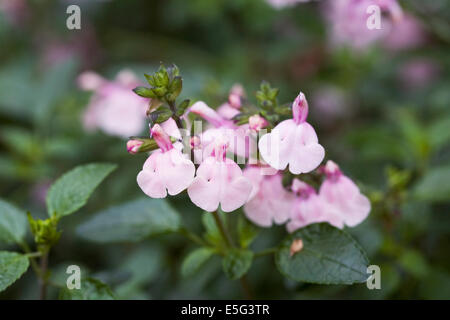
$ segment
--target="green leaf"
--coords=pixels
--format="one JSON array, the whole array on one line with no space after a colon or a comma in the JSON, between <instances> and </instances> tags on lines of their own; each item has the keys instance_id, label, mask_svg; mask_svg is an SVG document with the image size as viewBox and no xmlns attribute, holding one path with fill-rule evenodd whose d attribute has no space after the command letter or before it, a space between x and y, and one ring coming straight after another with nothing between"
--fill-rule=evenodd
<instances>
[{"instance_id":1,"label":"green leaf","mask_svg":"<svg viewBox=\"0 0 450 320\"><path fill-rule=\"evenodd\" d=\"M184 259L181 270L183 277L187 277L191 276L197 272L201 267L207 261L211 258L215 251L211 248L203 247L197 249L193 251Z\"/></svg>"},{"instance_id":2,"label":"green leaf","mask_svg":"<svg viewBox=\"0 0 450 320\"><path fill-rule=\"evenodd\" d=\"M257 236L259 232L259 229L245 218L241 215L239 216L238 225L238 233L240 246L243 248L247 248L253 241Z\"/></svg>"},{"instance_id":3,"label":"green leaf","mask_svg":"<svg viewBox=\"0 0 450 320\"><path fill-rule=\"evenodd\" d=\"M189 99L185 99L179 104L177 108L176 115L180 117L185 113L187 108L188 108L190 101Z\"/></svg>"},{"instance_id":4,"label":"green leaf","mask_svg":"<svg viewBox=\"0 0 450 320\"><path fill-rule=\"evenodd\" d=\"M202 216L202 222L204 227L206 231L204 235L204 238L211 244L218 247L222 247L224 246L223 239L219 230L217 227L215 220L212 213L208 212L204 212ZM219 212L218 214L220 215L223 222L226 223L226 216Z\"/></svg>"},{"instance_id":5,"label":"green leaf","mask_svg":"<svg viewBox=\"0 0 450 320\"><path fill-rule=\"evenodd\" d=\"M113 300L115 299L114 295L111 290L107 285L100 281L96 279L90 278L81 280L81 289L72 289L64 288L60 291L59 298L61 300Z\"/></svg>"},{"instance_id":6,"label":"green leaf","mask_svg":"<svg viewBox=\"0 0 450 320\"><path fill-rule=\"evenodd\" d=\"M12 284L22 276L27 270L29 266L29 262L28 258L24 255L18 253L12 252L0 251L0 292L4 290Z\"/></svg>"},{"instance_id":7,"label":"green leaf","mask_svg":"<svg viewBox=\"0 0 450 320\"><path fill-rule=\"evenodd\" d=\"M130 242L139 241L147 237L158 234L177 231L180 226L180 219L178 213L165 200L161 199L141 198L118 206L107 209L99 213L84 223L77 229L77 233L82 237L88 240L101 243L122 242Z\"/></svg>"},{"instance_id":8,"label":"green leaf","mask_svg":"<svg viewBox=\"0 0 450 320\"><path fill-rule=\"evenodd\" d=\"M26 234L27 227L28 221L27 223L26 213L15 206L1 199L0 200L0 242L3 242L7 244L18 243L22 242Z\"/></svg>"},{"instance_id":9,"label":"green leaf","mask_svg":"<svg viewBox=\"0 0 450 320\"><path fill-rule=\"evenodd\" d=\"M275 257L277 266L280 272L285 276L293 280L321 284L351 284L364 282L369 277L366 272L369 262L364 252L358 244L349 234L326 223L319 223L310 225L291 234L283 241ZM301 239L303 242L303 248L292 256L289 250L294 239Z\"/></svg>"},{"instance_id":10,"label":"green leaf","mask_svg":"<svg viewBox=\"0 0 450 320\"><path fill-rule=\"evenodd\" d=\"M132 90L138 95L145 98L156 98L156 96L151 89L146 87L140 86L137 87Z\"/></svg>"},{"instance_id":11,"label":"green leaf","mask_svg":"<svg viewBox=\"0 0 450 320\"><path fill-rule=\"evenodd\" d=\"M223 270L227 276L231 279L235 280L241 278L250 268L252 263L253 257L253 252L249 250L241 249L237 249L233 248L227 252L225 256L222 261Z\"/></svg>"},{"instance_id":12,"label":"green leaf","mask_svg":"<svg viewBox=\"0 0 450 320\"><path fill-rule=\"evenodd\" d=\"M447 202L450 198L450 185L448 182L450 179L450 166L445 166L443 167L433 168L429 170L423 178L417 183L413 189L413 194L417 199L421 201L436 202Z\"/></svg>"},{"instance_id":13,"label":"green leaf","mask_svg":"<svg viewBox=\"0 0 450 320\"><path fill-rule=\"evenodd\" d=\"M116 165L110 164L102 164L90 164L79 166L66 173L61 177L50 187L46 200L49 216L57 216L59 217L68 215L76 211L85 205L90 195L95 189L116 167Z\"/></svg>"}]
</instances>

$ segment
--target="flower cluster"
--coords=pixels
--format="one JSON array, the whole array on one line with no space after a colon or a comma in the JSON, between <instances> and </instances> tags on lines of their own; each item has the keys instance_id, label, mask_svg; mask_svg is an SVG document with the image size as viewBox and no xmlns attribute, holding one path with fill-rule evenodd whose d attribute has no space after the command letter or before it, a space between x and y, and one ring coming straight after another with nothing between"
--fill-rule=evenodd
<instances>
[{"instance_id":1,"label":"flower cluster","mask_svg":"<svg viewBox=\"0 0 450 320\"><path fill-rule=\"evenodd\" d=\"M250 105L241 86L234 85L227 101L216 110L199 100L190 106L185 101L177 106L175 101L180 92L173 93L171 81L180 75L173 77L163 66L152 79L167 79L159 84L159 89L140 87L134 91L142 96L158 99L157 108L152 101L147 112L150 124L150 137L130 138L127 144L128 151L133 154L146 151L151 153L137 177L138 186L151 198L163 198L168 195L176 195L186 190L191 201L205 211L212 212L220 209L224 212L231 212L242 207L248 219L261 227L269 227L273 224L286 224L289 231L317 222L327 222L339 228L357 225L365 219L370 211L370 203L351 179L344 175L336 164L330 160L323 166L319 167L325 156L325 149L320 145L314 128L307 121L309 107L305 96L301 91L291 105L277 105L278 90L264 82L256 94L258 106ZM308 174L321 174L325 177L318 192L310 185L304 182L302 176ZM292 182L288 187L283 183L287 176ZM162 114L172 114L169 118L159 116Z\"/></svg>"}]
</instances>

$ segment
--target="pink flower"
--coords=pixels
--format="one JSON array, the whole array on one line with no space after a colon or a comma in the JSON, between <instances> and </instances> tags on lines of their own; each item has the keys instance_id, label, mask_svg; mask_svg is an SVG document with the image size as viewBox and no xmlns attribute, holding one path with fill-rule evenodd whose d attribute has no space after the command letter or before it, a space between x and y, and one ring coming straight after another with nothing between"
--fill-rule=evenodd
<instances>
[{"instance_id":1,"label":"pink flower","mask_svg":"<svg viewBox=\"0 0 450 320\"><path fill-rule=\"evenodd\" d=\"M339 215L336 214L333 210L329 210L327 205L316 192L314 188L300 180L294 178L292 185L292 190L296 196L293 202L290 215L290 220L287 226L287 231L292 232L313 223L327 222L336 227L341 228L343 227L343 222Z\"/></svg>"},{"instance_id":2,"label":"pink flower","mask_svg":"<svg viewBox=\"0 0 450 320\"><path fill-rule=\"evenodd\" d=\"M329 23L329 32L330 42L334 45L349 45L353 48L359 50L363 50L383 38L387 36L391 28L392 20L397 20L401 19L402 11L396 0L334 0L325 2L324 7L325 16ZM370 15L366 10L373 5L378 6L382 12L390 12L390 19L386 17L381 17L381 22L380 29L370 29L366 26Z\"/></svg>"},{"instance_id":3,"label":"pink flower","mask_svg":"<svg viewBox=\"0 0 450 320\"><path fill-rule=\"evenodd\" d=\"M220 106L217 111L217 113L221 116L226 119L231 119L235 116L241 112L239 110L242 104L242 100L245 95L245 92L243 88L240 84L235 84L231 89L229 94L228 101Z\"/></svg>"},{"instance_id":4,"label":"pink flower","mask_svg":"<svg viewBox=\"0 0 450 320\"><path fill-rule=\"evenodd\" d=\"M191 160L185 158L181 151L173 147L169 136L165 133L160 125L155 124L151 130L152 136L160 148L152 153L146 161L141 172L137 175L137 182L141 189L151 198L165 198L168 194L175 195L183 191L190 185L194 178L195 171L195 167Z\"/></svg>"},{"instance_id":5,"label":"pink flower","mask_svg":"<svg viewBox=\"0 0 450 320\"><path fill-rule=\"evenodd\" d=\"M142 132L145 126L146 110L148 106L148 100L138 96L131 90L139 83L131 72L124 70L118 74L115 81L109 81L92 72L86 72L80 75L78 79L79 86L83 89L95 91L83 116L83 123L85 128L90 131L100 129L110 135L125 137L136 135Z\"/></svg>"},{"instance_id":6,"label":"pink flower","mask_svg":"<svg viewBox=\"0 0 450 320\"><path fill-rule=\"evenodd\" d=\"M258 144L260 153L263 159L271 166L279 170L284 170L289 163L289 169L291 173L296 174L306 173L312 171L320 164L324 157L325 153L324 149L318 142L317 136L312 126L306 122L308 111L308 104L303 93L300 93L292 105L293 119L285 120L281 122L268 134L262 136Z\"/></svg>"},{"instance_id":7,"label":"pink flower","mask_svg":"<svg viewBox=\"0 0 450 320\"><path fill-rule=\"evenodd\" d=\"M326 164L323 170L326 175L326 179L322 184L319 191L319 197L327 204L327 210L339 216L345 224L350 227L354 227L363 221L368 215L371 209L371 204L367 197L361 194L359 189L353 181L344 175L342 173L337 165L333 161L329 160Z\"/></svg>"},{"instance_id":8,"label":"pink flower","mask_svg":"<svg viewBox=\"0 0 450 320\"><path fill-rule=\"evenodd\" d=\"M426 38L426 34L424 30L423 26L414 16L410 15L404 15L400 20L395 22L392 26L391 30L387 36L384 40L383 44L388 50L395 51L416 48L420 46L425 42Z\"/></svg>"},{"instance_id":9,"label":"pink flower","mask_svg":"<svg viewBox=\"0 0 450 320\"><path fill-rule=\"evenodd\" d=\"M266 119L257 114L256 115L250 116L248 121L249 123L249 129L256 131L258 131L264 128L268 125L268 123Z\"/></svg>"},{"instance_id":10,"label":"pink flower","mask_svg":"<svg viewBox=\"0 0 450 320\"><path fill-rule=\"evenodd\" d=\"M244 177L240 168L235 162L230 159L226 158L227 142L219 139L215 141L215 147L212 155L203 161L197 170L196 177L188 189L188 195L193 203L204 210L210 212L217 210L220 203L222 211L229 212L236 210L247 202L252 189L252 185L250 181Z\"/></svg>"},{"instance_id":11,"label":"pink flower","mask_svg":"<svg viewBox=\"0 0 450 320\"><path fill-rule=\"evenodd\" d=\"M288 220L293 198L291 194L284 189L282 183L282 175L278 173L273 175L264 175L263 167L257 166L249 166L244 171L244 176L248 178L253 184L253 188L248 201L244 207L244 211L248 219L257 225L263 227L271 227L273 222L277 224L283 224Z\"/></svg>"},{"instance_id":12,"label":"pink flower","mask_svg":"<svg viewBox=\"0 0 450 320\"><path fill-rule=\"evenodd\" d=\"M134 154L138 153L140 147L142 146L143 142L144 141L132 139L127 142L127 150L130 154Z\"/></svg>"}]
</instances>

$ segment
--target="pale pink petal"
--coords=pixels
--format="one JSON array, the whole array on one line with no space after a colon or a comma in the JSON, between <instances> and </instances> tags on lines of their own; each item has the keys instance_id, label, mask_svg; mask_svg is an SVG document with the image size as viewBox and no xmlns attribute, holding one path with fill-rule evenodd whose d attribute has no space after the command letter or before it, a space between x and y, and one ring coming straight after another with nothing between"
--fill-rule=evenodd
<instances>
[{"instance_id":1,"label":"pale pink petal","mask_svg":"<svg viewBox=\"0 0 450 320\"><path fill-rule=\"evenodd\" d=\"M160 160L164 160L159 164L159 169L161 173L161 177L170 195L175 195L181 192L187 188L192 182L194 178L195 171L195 167L193 163L189 160L184 157L180 151L174 148L164 154L164 157Z\"/></svg>"},{"instance_id":2,"label":"pale pink petal","mask_svg":"<svg viewBox=\"0 0 450 320\"><path fill-rule=\"evenodd\" d=\"M137 178L137 182L139 186L143 191L147 195L152 198L165 198L167 195L166 189L162 181L159 176L157 168L158 159L162 157L162 153L156 152L151 154L144 164L143 170L138 174Z\"/></svg>"},{"instance_id":3,"label":"pale pink petal","mask_svg":"<svg viewBox=\"0 0 450 320\"><path fill-rule=\"evenodd\" d=\"M221 181L215 176L217 175L216 162L214 158L211 157L204 160L197 170L197 174L192 183L188 189L188 194L192 202L199 207L206 211L211 212L217 210L220 200L220 195Z\"/></svg>"}]
</instances>

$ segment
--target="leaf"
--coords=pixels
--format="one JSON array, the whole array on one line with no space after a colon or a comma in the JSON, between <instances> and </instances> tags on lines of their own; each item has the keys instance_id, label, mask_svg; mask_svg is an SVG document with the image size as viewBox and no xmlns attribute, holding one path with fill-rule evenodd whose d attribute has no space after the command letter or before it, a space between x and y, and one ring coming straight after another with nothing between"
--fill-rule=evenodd
<instances>
[{"instance_id":1,"label":"leaf","mask_svg":"<svg viewBox=\"0 0 450 320\"><path fill-rule=\"evenodd\" d=\"M22 276L27 270L29 266L29 262L28 258L24 255L14 252L0 251L0 292L4 290L12 284Z\"/></svg>"},{"instance_id":2,"label":"leaf","mask_svg":"<svg viewBox=\"0 0 450 320\"><path fill-rule=\"evenodd\" d=\"M193 251L184 259L181 270L183 277L187 277L191 276L197 272L201 267L207 261L211 258L215 251L211 248L203 247L197 249Z\"/></svg>"},{"instance_id":3,"label":"leaf","mask_svg":"<svg viewBox=\"0 0 450 320\"><path fill-rule=\"evenodd\" d=\"M259 233L259 229L254 225L251 223L241 215L239 216L238 225L238 229L239 241L240 245L242 248L246 248L252 243Z\"/></svg>"},{"instance_id":4,"label":"leaf","mask_svg":"<svg viewBox=\"0 0 450 320\"><path fill-rule=\"evenodd\" d=\"M81 289L71 289L65 288L60 291L59 298L61 300L113 300L115 299L114 295L111 290L107 285L100 281L96 279L92 278L81 279Z\"/></svg>"},{"instance_id":5,"label":"leaf","mask_svg":"<svg viewBox=\"0 0 450 320\"><path fill-rule=\"evenodd\" d=\"M366 272L369 262L364 252L353 238L345 232L339 229L333 227L326 223L319 223L310 225L291 234L283 241L275 256L277 266L280 272L285 276L293 280L321 284L350 284L364 282L369 277ZM290 247L294 239L301 239L303 242L303 248L292 256L290 254Z\"/></svg>"},{"instance_id":6,"label":"leaf","mask_svg":"<svg viewBox=\"0 0 450 320\"><path fill-rule=\"evenodd\" d=\"M445 202L449 201L450 197L450 185L448 182L450 179L450 166L445 166L443 167L433 168L429 170L425 176L417 183L413 189L413 194L417 199L422 201L437 202Z\"/></svg>"},{"instance_id":7,"label":"leaf","mask_svg":"<svg viewBox=\"0 0 450 320\"><path fill-rule=\"evenodd\" d=\"M217 226L212 213L208 212L204 212L202 216L202 223L206 231L204 236L207 241L211 244L219 247L223 246L223 239ZM221 217L223 222L226 223L225 221L226 217L222 214L220 212L218 213Z\"/></svg>"},{"instance_id":8,"label":"leaf","mask_svg":"<svg viewBox=\"0 0 450 320\"><path fill-rule=\"evenodd\" d=\"M249 250L241 249L235 249L235 248L228 251L222 261L223 270L227 276L231 279L235 280L240 278L248 271L251 266L253 258L253 252Z\"/></svg>"},{"instance_id":9,"label":"leaf","mask_svg":"<svg viewBox=\"0 0 450 320\"><path fill-rule=\"evenodd\" d=\"M13 205L1 199L0 200L0 242L3 242L7 244L18 243L22 242L26 234L27 226L27 222L26 213Z\"/></svg>"},{"instance_id":10,"label":"leaf","mask_svg":"<svg viewBox=\"0 0 450 320\"><path fill-rule=\"evenodd\" d=\"M110 164L102 164L90 164L79 166L66 173L61 177L50 187L46 200L49 216L57 216L59 217L68 215L76 211L85 205L90 195L95 189L116 167L116 165Z\"/></svg>"},{"instance_id":11,"label":"leaf","mask_svg":"<svg viewBox=\"0 0 450 320\"><path fill-rule=\"evenodd\" d=\"M178 214L164 199L141 198L136 200L128 202L122 205L110 208L100 212L92 218L85 222L77 229L77 233L82 237L88 240L101 243L122 242L129 242L138 241L150 236L163 233L176 231L180 226L180 219Z\"/></svg>"}]
</instances>

